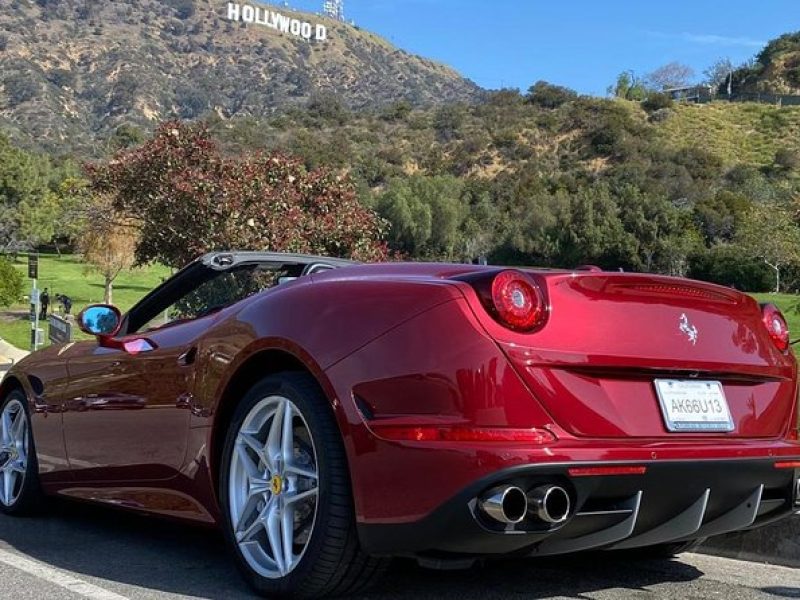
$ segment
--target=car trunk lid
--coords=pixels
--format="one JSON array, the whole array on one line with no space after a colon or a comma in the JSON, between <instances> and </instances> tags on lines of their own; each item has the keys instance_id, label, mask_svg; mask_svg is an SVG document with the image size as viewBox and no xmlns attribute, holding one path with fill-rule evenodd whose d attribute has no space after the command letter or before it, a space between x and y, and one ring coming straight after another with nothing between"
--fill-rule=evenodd
<instances>
[{"instance_id":1,"label":"car trunk lid","mask_svg":"<svg viewBox=\"0 0 800 600\"><path fill-rule=\"evenodd\" d=\"M755 299L731 289L695 281L642 274L582 272L530 272L544 292L549 311L545 325L533 333L516 333L485 317L481 319L533 392L560 427L577 436L600 437L666 437L687 436L776 437L784 434L796 398L794 357L777 349L762 322L761 310ZM669 431L656 389L655 380L720 382L731 415L732 431L694 433Z\"/></svg>"}]
</instances>

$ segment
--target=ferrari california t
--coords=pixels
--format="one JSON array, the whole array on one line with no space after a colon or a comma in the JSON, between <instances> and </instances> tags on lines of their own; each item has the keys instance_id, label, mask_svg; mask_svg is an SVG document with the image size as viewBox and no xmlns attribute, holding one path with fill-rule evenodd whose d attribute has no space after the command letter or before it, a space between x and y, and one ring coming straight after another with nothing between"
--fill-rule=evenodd
<instances>
[{"instance_id":1,"label":"ferrari california t","mask_svg":"<svg viewBox=\"0 0 800 600\"><path fill-rule=\"evenodd\" d=\"M357 264L341 260L289 254L217 252L198 259L141 300L125 316L108 304L86 307L77 321L94 340L51 346L16 364L0 385L0 509L10 515L29 513L53 494L221 527L244 577L256 591L271 597L302 598L351 593L375 581L391 556L411 557L432 568L464 567L479 559L635 549L654 555L673 555L710 536L762 526L800 510L797 367L785 321L779 310L732 289L685 279L602 271L592 266L570 271L445 264Z\"/></svg>"}]
</instances>

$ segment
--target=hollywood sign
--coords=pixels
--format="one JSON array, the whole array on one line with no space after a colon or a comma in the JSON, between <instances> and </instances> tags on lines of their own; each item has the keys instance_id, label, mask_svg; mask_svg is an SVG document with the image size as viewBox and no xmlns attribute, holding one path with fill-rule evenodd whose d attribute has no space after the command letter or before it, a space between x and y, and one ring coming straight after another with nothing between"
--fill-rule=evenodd
<instances>
[{"instance_id":1,"label":"hollywood sign","mask_svg":"<svg viewBox=\"0 0 800 600\"><path fill-rule=\"evenodd\" d=\"M257 6L228 2L227 20L264 26L285 34L288 34L308 40L314 39L318 41L323 41L327 39L327 26L320 24L314 24L284 15L278 12Z\"/></svg>"}]
</instances>

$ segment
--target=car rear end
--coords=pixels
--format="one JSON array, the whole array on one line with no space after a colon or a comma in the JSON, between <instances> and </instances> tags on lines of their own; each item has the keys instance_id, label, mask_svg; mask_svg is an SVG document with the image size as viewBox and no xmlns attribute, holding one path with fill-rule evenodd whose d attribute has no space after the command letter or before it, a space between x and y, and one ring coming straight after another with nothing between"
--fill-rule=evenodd
<instances>
[{"instance_id":1,"label":"car rear end","mask_svg":"<svg viewBox=\"0 0 800 600\"><path fill-rule=\"evenodd\" d=\"M679 542L755 527L787 516L800 507L797 364L789 344L787 324L778 310L735 290L684 279L623 273L477 269L438 276L459 287L464 300L418 317L405 339L402 327L390 335L393 346L411 344L414 327L444 331L445 340L427 340L447 360L463 361L450 388L459 410L382 410L368 386L354 387L367 399L366 424L378 454L398 464L410 495L429 500L423 507L409 498L409 517L363 511L362 536L372 551L430 556L469 556L515 552L544 555L598 548L619 549ZM417 373L419 396L426 396L425 373ZM467 373L466 365L480 352L483 357ZM383 497L384 506L396 504L396 499ZM473 377L468 387L458 377Z\"/></svg>"}]
</instances>

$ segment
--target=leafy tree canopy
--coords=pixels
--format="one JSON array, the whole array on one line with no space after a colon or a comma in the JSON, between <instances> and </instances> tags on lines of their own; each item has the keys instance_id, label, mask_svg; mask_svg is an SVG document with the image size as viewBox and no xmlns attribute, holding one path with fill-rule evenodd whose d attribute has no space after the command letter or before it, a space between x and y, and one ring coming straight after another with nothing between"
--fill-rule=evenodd
<instances>
[{"instance_id":1,"label":"leafy tree canopy","mask_svg":"<svg viewBox=\"0 0 800 600\"><path fill-rule=\"evenodd\" d=\"M348 179L327 169L307 170L300 160L277 154L249 154L233 158L224 157L204 126L169 122L160 126L154 137L136 149L119 152L111 161L87 166L93 192L112 196L116 211L138 222L141 236L136 249L138 263L157 261L173 267L180 267L202 253L213 250L236 249L291 251L372 260L384 258L387 254L381 241L386 224L373 213L359 203L353 186Z\"/></svg>"}]
</instances>

